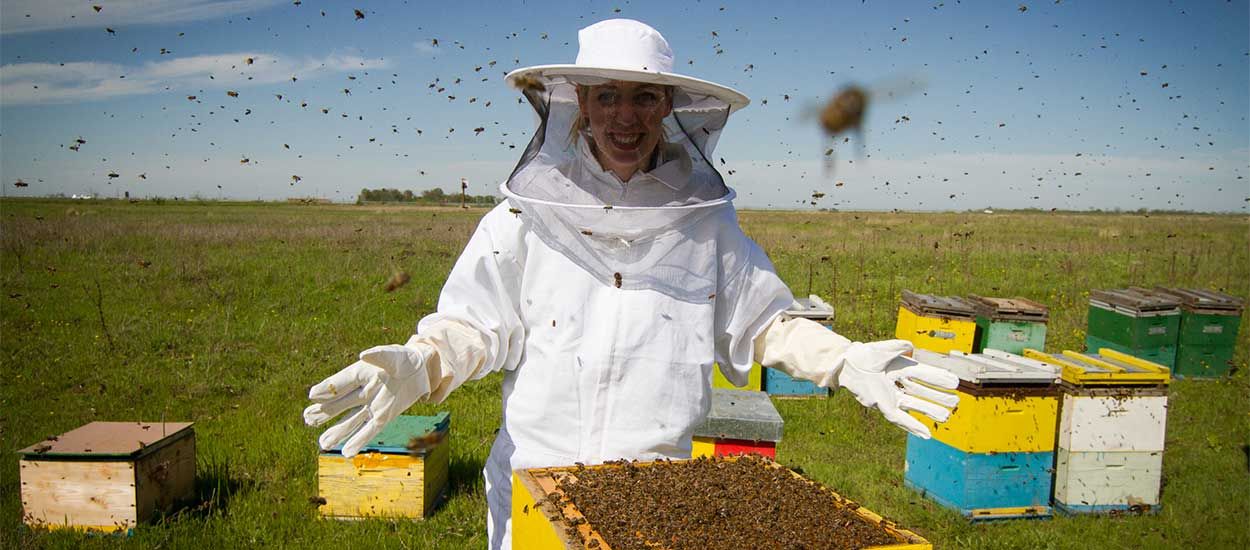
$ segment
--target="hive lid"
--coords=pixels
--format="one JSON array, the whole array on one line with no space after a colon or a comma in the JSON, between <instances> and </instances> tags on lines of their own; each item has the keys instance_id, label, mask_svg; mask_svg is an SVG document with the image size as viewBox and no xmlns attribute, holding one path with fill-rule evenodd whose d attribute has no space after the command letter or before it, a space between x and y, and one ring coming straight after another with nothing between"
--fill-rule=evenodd
<instances>
[{"instance_id":1,"label":"hive lid","mask_svg":"<svg viewBox=\"0 0 1250 550\"><path fill-rule=\"evenodd\" d=\"M914 293L907 290L902 290L902 304L917 313L938 316L973 319L976 315L972 304L959 297L946 297Z\"/></svg>"},{"instance_id":2,"label":"hive lid","mask_svg":"<svg viewBox=\"0 0 1250 550\"><path fill-rule=\"evenodd\" d=\"M967 300L972 303L977 314L995 320L1031 321L1044 323L1048 321L1048 308L1044 305L1021 297L1009 298L1003 298L983 297L975 295L970 295Z\"/></svg>"},{"instance_id":3,"label":"hive lid","mask_svg":"<svg viewBox=\"0 0 1250 550\"><path fill-rule=\"evenodd\" d=\"M1026 348L1024 356L1057 365L1062 369L1062 379L1073 384L1084 385L1146 385L1167 384L1170 380L1170 371L1167 367L1108 348L1102 348L1095 354L1084 354L1066 349L1060 354L1048 354Z\"/></svg>"},{"instance_id":4,"label":"hive lid","mask_svg":"<svg viewBox=\"0 0 1250 550\"><path fill-rule=\"evenodd\" d=\"M947 370L962 380L973 384L996 385L1031 384L1051 384L1059 379L1060 370L1057 366L1003 351L988 349L982 354L968 354L958 351L952 351L947 355L917 348L913 353L913 360Z\"/></svg>"},{"instance_id":5,"label":"hive lid","mask_svg":"<svg viewBox=\"0 0 1250 550\"><path fill-rule=\"evenodd\" d=\"M711 408L706 421L694 429L694 436L728 439L777 442L781 440L783 429L783 420L766 393L761 391L749 391L712 388Z\"/></svg>"},{"instance_id":6,"label":"hive lid","mask_svg":"<svg viewBox=\"0 0 1250 550\"><path fill-rule=\"evenodd\" d=\"M192 432L193 423L187 422L150 423L146 422L112 422L96 421L27 447L17 452L27 458L137 458L145 455Z\"/></svg>"},{"instance_id":7,"label":"hive lid","mask_svg":"<svg viewBox=\"0 0 1250 550\"><path fill-rule=\"evenodd\" d=\"M1234 315L1240 315L1244 306L1244 302L1242 298L1215 291L1202 289L1176 288L1155 287L1154 293L1174 298L1180 301L1183 308L1189 311L1200 311L1207 313Z\"/></svg>"},{"instance_id":8,"label":"hive lid","mask_svg":"<svg viewBox=\"0 0 1250 550\"><path fill-rule=\"evenodd\" d=\"M1090 293L1090 303L1131 315L1179 313L1180 299L1138 287L1131 287L1127 289L1097 290Z\"/></svg>"},{"instance_id":9,"label":"hive lid","mask_svg":"<svg viewBox=\"0 0 1250 550\"><path fill-rule=\"evenodd\" d=\"M791 308L785 312L792 317L804 318L814 320L833 320L835 312L834 308L819 297L815 295L810 295L806 298L797 298Z\"/></svg>"},{"instance_id":10,"label":"hive lid","mask_svg":"<svg viewBox=\"0 0 1250 550\"><path fill-rule=\"evenodd\" d=\"M360 452L377 452L391 454L420 454L444 439L449 431L450 413L445 411L432 416L401 415L390 422L384 428L373 440L361 448ZM325 453L341 453L343 442L341 442Z\"/></svg>"}]
</instances>

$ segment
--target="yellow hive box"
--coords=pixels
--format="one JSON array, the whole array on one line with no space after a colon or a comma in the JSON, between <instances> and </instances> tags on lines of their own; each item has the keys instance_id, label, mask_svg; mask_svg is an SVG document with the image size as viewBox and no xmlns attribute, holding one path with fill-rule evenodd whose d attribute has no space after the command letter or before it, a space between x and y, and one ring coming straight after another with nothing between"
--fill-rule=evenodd
<instances>
[{"instance_id":1,"label":"yellow hive box","mask_svg":"<svg viewBox=\"0 0 1250 550\"><path fill-rule=\"evenodd\" d=\"M23 519L28 525L53 529L70 529L111 532L126 531L163 513L168 513L193 498L196 462L195 435L191 423L93 422L21 450L20 472Z\"/></svg>"},{"instance_id":2,"label":"yellow hive box","mask_svg":"<svg viewBox=\"0 0 1250 550\"><path fill-rule=\"evenodd\" d=\"M747 384L742 387L736 386L722 375L718 364L713 366L713 374L712 387L717 388L752 391L760 391L762 386L762 366L758 363L754 363L749 371Z\"/></svg>"},{"instance_id":3,"label":"yellow hive box","mask_svg":"<svg viewBox=\"0 0 1250 550\"><path fill-rule=\"evenodd\" d=\"M574 504L569 503L556 511L552 505L536 506L537 503L546 501L548 495L559 494L558 482L568 476L576 476L577 467L519 469L513 472L512 499L512 542L514 548L532 550L588 549L601 550L612 550L594 527L588 523ZM871 547L876 550L932 550L932 544L917 534L899 527L893 522L821 486L822 491L828 492L840 506L850 509L867 521L878 526L897 540L897 544ZM621 467L614 464L604 464L587 468L604 468ZM577 537L569 535L569 525L576 525ZM634 463L638 467L651 467L657 463ZM787 469L793 476L803 479L799 474ZM771 467L785 468L772 462ZM722 460L736 460L734 456Z\"/></svg>"},{"instance_id":4,"label":"yellow hive box","mask_svg":"<svg viewBox=\"0 0 1250 550\"><path fill-rule=\"evenodd\" d=\"M911 412L912 416L928 426L934 438L961 451L971 453L1050 452L1054 450L1059 408L1058 368L1050 364L997 350L971 355L958 352L944 355L918 349L912 357L919 362L946 370L960 378L959 387L954 391L961 399L947 421L939 424L921 413Z\"/></svg>"},{"instance_id":5,"label":"yellow hive box","mask_svg":"<svg viewBox=\"0 0 1250 550\"><path fill-rule=\"evenodd\" d=\"M1077 385L1133 385L1168 384L1170 380L1170 368L1108 348L1101 348L1096 355L1084 354L1065 349L1061 354L1047 354L1037 350L1025 349L1024 356L1057 365L1062 369L1062 380Z\"/></svg>"},{"instance_id":6,"label":"yellow hive box","mask_svg":"<svg viewBox=\"0 0 1250 550\"><path fill-rule=\"evenodd\" d=\"M448 480L449 444L449 413L443 412L433 416L401 416L392 421L379 436L354 457L344 458L339 451L341 445L334 450L321 453L318 458L318 494L324 501L320 508L321 516L339 519L359 519L369 517L401 517L419 519L429 516L445 492Z\"/></svg>"},{"instance_id":7,"label":"yellow hive box","mask_svg":"<svg viewBox=\"0 0 1250 550\"><path fill-rule=\"evenodd\" d=\"M914 293L903 289L896 327L896 338L910 341L918 348L940 353L947 353L953 351L972 353L976 333L975 312L973 305L959 297L945 297Z\"/></svg>"},{"instance_id":8,"label":"yellow hive box","mask_svg":"<svg viewBox=\"0 0 1250 550\"><path fill-rule=\"evenodd\" d=\"M929 427L934 438L962 451L973 453L1008 452L1050 452L1054 450L1056 425L1058 414L1057 390L1039 391L1032 395L1014 388L1007 390L995 390L971 388L962 385L956 392L961 401L946 422L938 423L926 416L912 411L911 415Z\"/></svg>"}]
</instances>

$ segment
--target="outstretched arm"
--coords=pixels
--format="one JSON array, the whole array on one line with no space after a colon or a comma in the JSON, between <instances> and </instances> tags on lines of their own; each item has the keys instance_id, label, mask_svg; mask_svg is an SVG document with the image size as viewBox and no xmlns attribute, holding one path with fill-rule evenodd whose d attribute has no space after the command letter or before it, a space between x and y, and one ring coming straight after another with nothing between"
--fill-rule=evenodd
<instances>
[{"instance_id":1,"label":"outstretched arm","mask_svg":"<svg viewBox=\"0 0 1250 550\"><path fill-rule=\"evenodd\" d=\"M906 412L910 410L924 414L939 422L945 421L959 401L956 395L935 388L953 390L958 384L958 378L947 371L918 363L907 356L913 348L911 343L903 340L890 340L866 343L854 342L810 320L781 315L754 342L754 356L761 365L781 370L793 377L812 381L823 387L845 387L865 406L878 408L887 419L919 437L930 438L930 429Z\"/></svg>"},{"instance_id":2,"label":"outstretched arm","mask_svg":"<svg viewBox=\"0 0 1250 550\"><path fill-rule=\"evenodd\" d=\"M496 214L499 208L486 215L455 265L440 295L438 311L420 320L417 332L404 344L377 346L360 353L360 360L313 387L308 396L314 403L304 410L305 423L318 427L344 412L355 409L346 419L326 430L319 439L320 448L328 449L343 441L343 456L354 456L392 420L416 402L441 402L449 393L467 380L480 378L495 370L515 368L521 355L524 332L517 310L520 274L519 232L512 222Z\"/></svg>"}]
</instances>

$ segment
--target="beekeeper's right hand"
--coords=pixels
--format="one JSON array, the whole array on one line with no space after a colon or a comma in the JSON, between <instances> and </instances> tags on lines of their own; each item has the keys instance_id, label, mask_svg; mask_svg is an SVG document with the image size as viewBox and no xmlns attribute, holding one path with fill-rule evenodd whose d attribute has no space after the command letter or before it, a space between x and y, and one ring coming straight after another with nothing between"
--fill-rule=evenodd
<instances>
[{"instance_id":1,"label":"beekeeper's right hand","mask_svg":"<svg viewBox=\"0 0 1250 550\"><path fill-rule=\"evenodd\" d=\"M346 438L342 450L343 457L352 457L376 437L388 423L412 405L430 395L432 387L438 387L443 377L437 361L431 361L436 351L432 346L416 341L415 335L407 344L377 346L360 353L359 360L311 388L308 398L315 403L304 410L304 421L311 426L319 426L348 410L355 409L346 419L326 430L318 439L321 450L329 450Z\"/></svg>"}]
</instances>

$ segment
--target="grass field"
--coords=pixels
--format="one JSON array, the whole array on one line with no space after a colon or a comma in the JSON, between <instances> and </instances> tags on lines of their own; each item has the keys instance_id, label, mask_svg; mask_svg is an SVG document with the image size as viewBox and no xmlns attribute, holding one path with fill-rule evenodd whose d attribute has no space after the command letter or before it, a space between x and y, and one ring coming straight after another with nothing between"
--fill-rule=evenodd
<instances>
[{"instance_id":1,"label":"grass field","mask_svg":"<svg viewBox=\"0 0 1250 550\"><path fill-rule=\"evenodd\" d=\"M417 405L414 415L449 409L453 425L450 498L429 521L320 522L315 515L315 435L300 419L309 386L348 364L364 347L405 341L419 318L432 311L442 282L483 210L257 204L6 201L0 203L0 358L0 450L0 547L149 547L484 548L485 504L480 471L499 420L499 375L465 386L439 406ZM1244 216L1028 213L966 214L743 212L742 226L766 249L794 293L832 297L838 331L858 341L891 338L900 290L952 295L1026 296L1051 306L1048 350L1082 349L1089 289L1158 284L1212 288L1250 297L1250 221ZM1143 517L1074 517L971 525L902 486L904 433L843 394L827 400L775 402L787 423L778 459L948 548L1250 548L1250 356L1250 324L1243 318L1234 376L1220 381L1179 381L1172 383L1161 513ZM122 537L33 532L21 526L17 449L91 420L196 421L199 505ZM382 290L387 279L400 268L413 275L410 284L390 294Z\"/></svg>"}]
</instances>

